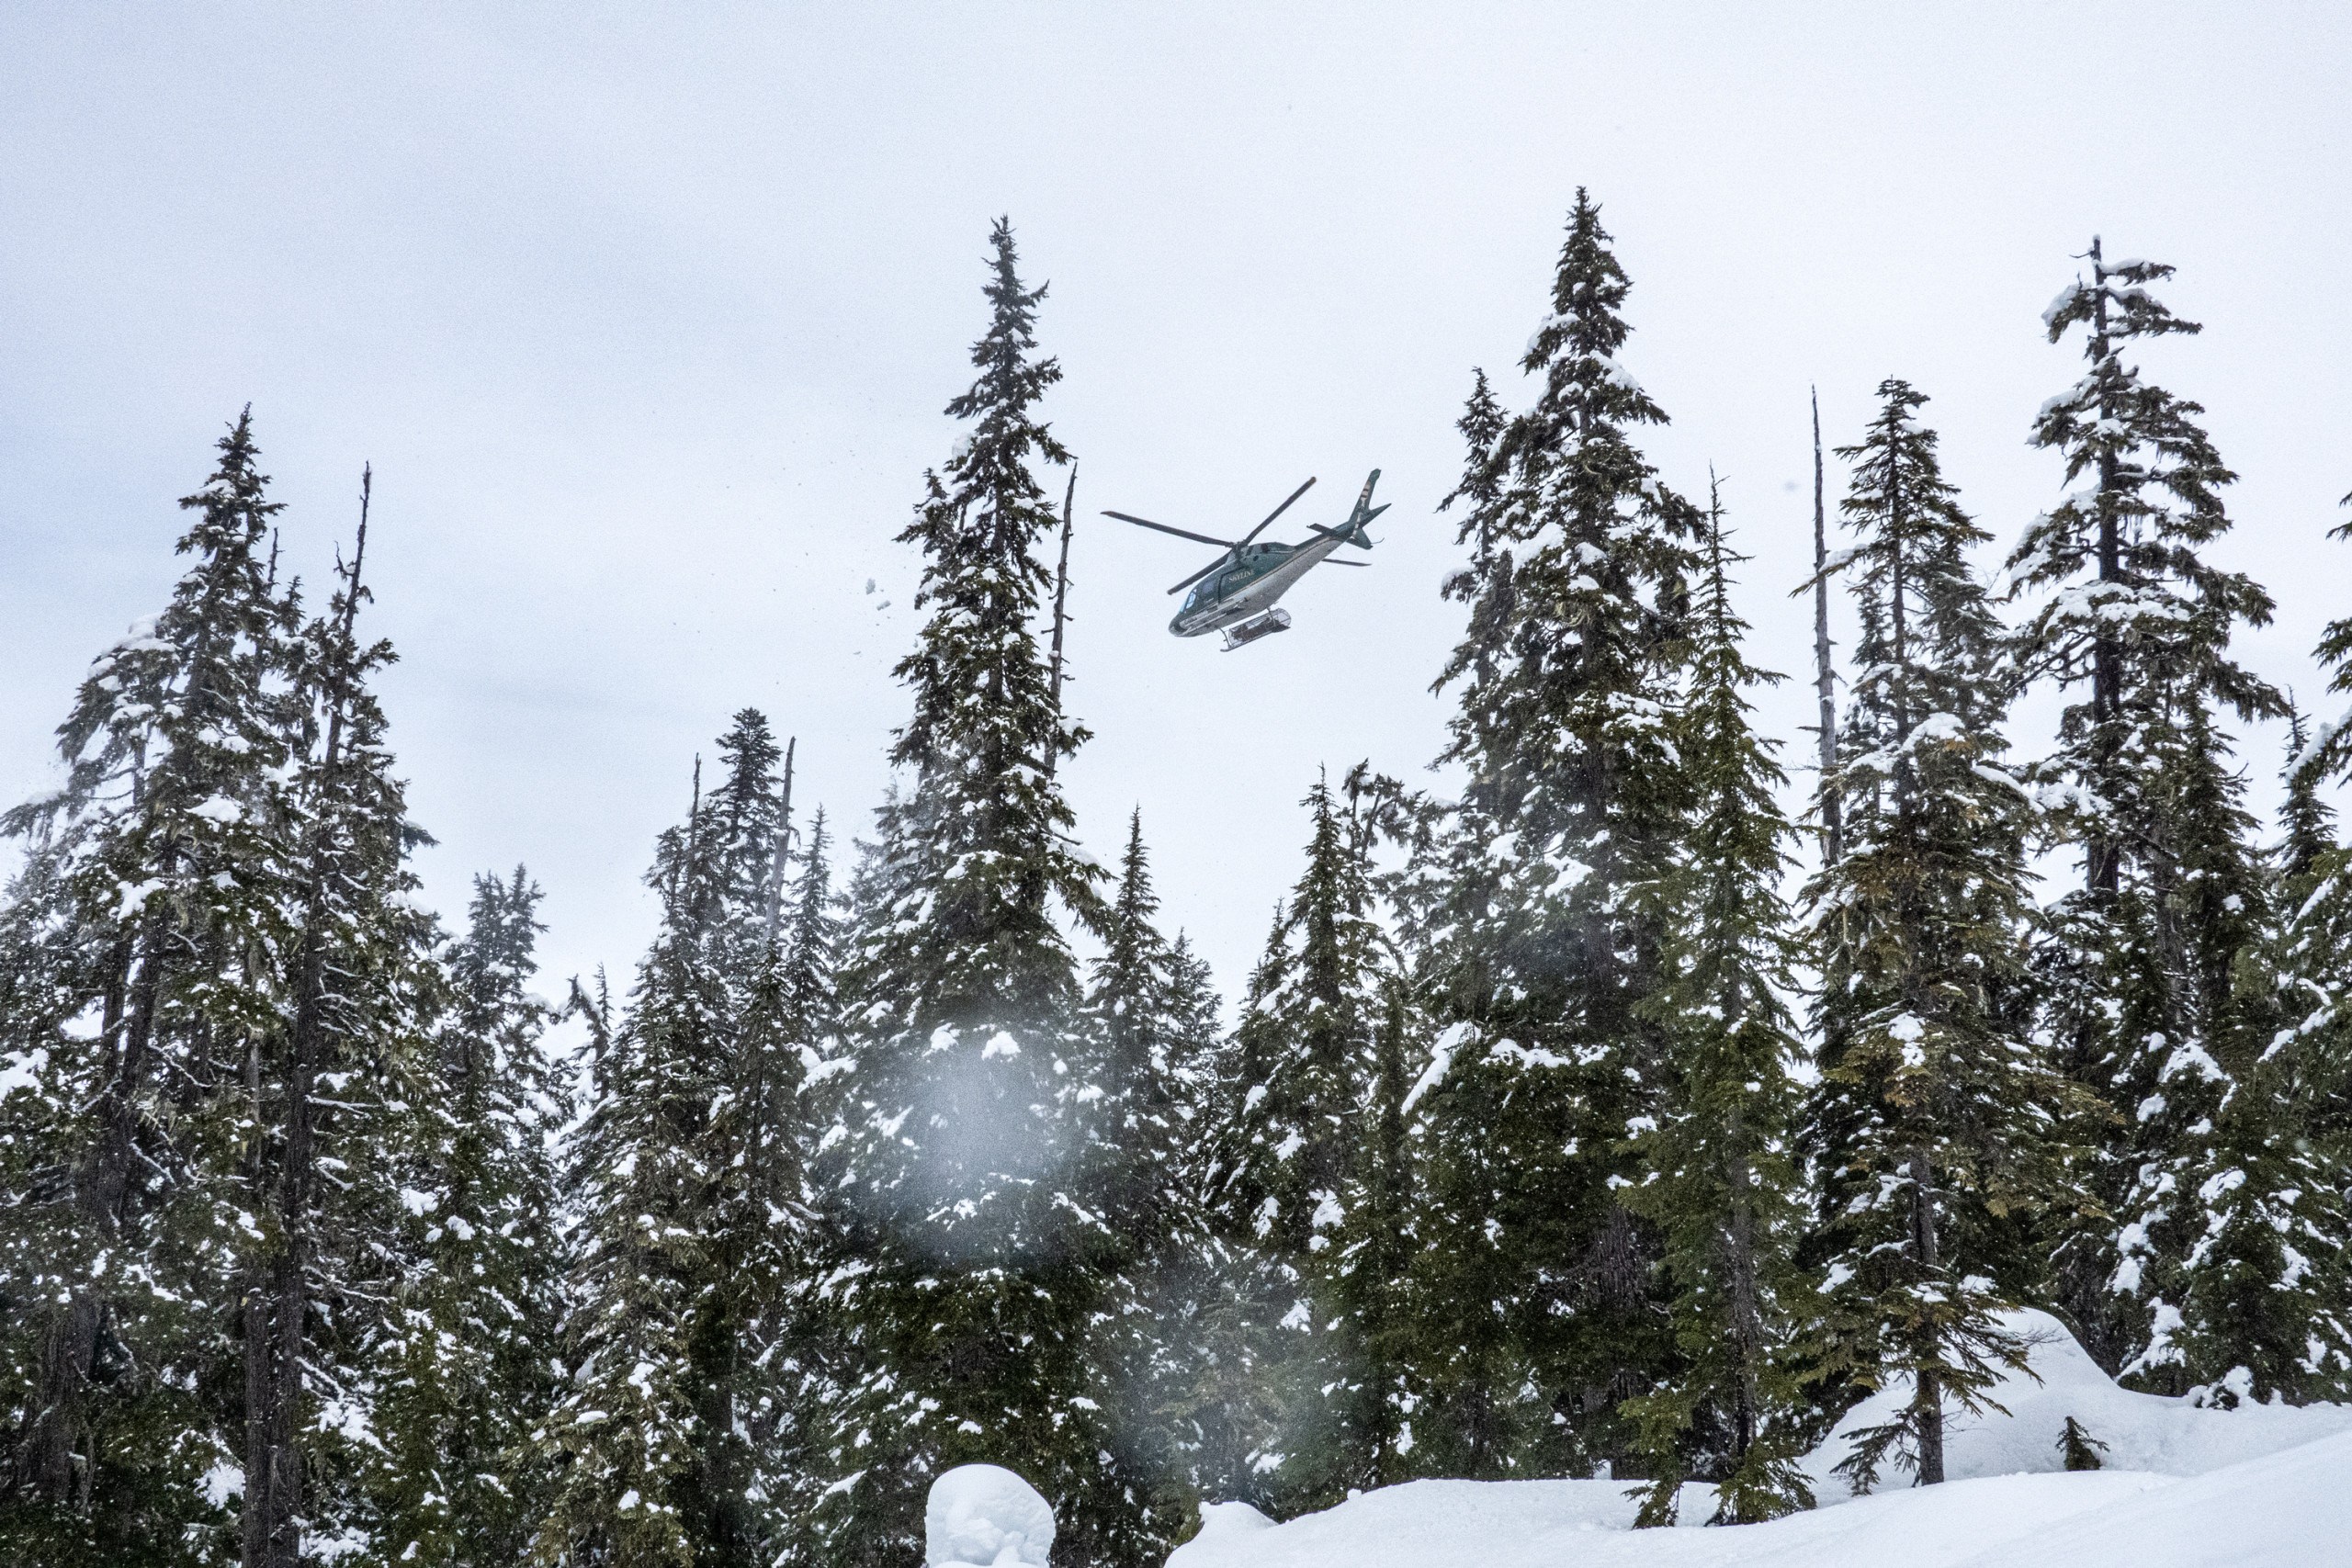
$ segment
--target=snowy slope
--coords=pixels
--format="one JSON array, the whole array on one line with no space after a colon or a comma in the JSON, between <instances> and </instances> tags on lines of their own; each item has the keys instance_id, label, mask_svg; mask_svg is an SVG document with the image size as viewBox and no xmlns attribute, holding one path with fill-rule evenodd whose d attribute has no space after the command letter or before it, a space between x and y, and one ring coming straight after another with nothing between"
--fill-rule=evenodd
<instances>
[{"instance_id":1,"label":"snowy slope","mask_svg":"<svg viewBox=\"0 0 2352 1568\"><path fill-rule=\"evenodd\" d=\"M2198 1406L2188 1400L2136 1393L2119 1387L2102 1372L2058 1320L2038 1311L2012 1314L2008 1325L2037 1340L2030 1362L2040 1382L2013 1377L2005 1383L1996 1401L2007 1413L1947 1417L1947 1475L1953 1480L2063 1469L2057 1444L2065 1419L2071 1416L2108 1448L2102 1459L2109 1469L2153 1472L2174 1476L2196 1475L2352 1428L2352 1405L2242 1405L2233 1410ZM1884 1421L1911 1398L1907 1379L1857 1406L1808 1461L1817 1495L1826 1502L1847 1495L1847 1488L1831 1472L1847 1451L1846 1433ZM1882 1483L1901 1486L1904 1478L1890 1472Z\"/></svg>"},{"instance_id":2,"label":"snowy slope","mask_svg":"<svg viewBox=\"0 0 2352 1568\"><path fill-rule=\"evenodd\" d=\"M1202 1534L1170 1556L1169 1568L2200 1568L2352 1564L2352 1406L2207 1408L2117 1389L2052 1319L2029 1314L2020 1323L2043 1337L2031 1359L2042 1381L2014 1380L2001 1394L2009 1414L1956 1420L1947 1450L1951 1483L1922 1490L1894 1483L1873 1495L1852 1500L1828 1475L1845 1443L1837 1434L1811 1460L1826 1506L1800 1516L1741 1529L1634 1531L1626 1483L1595 1481L1493 1483L1430 1481L1384 1489L1277 1527L1241 1504L1206 1509ZM2109 1447L2105 1470L2063 1472L2057 1435L2069 1415ZM1709 1512L1702 1488L1691 1488L1682 1514L1694 1522ZM1865 1406L1840 1431L1872 1419Z\"/></svg>"}]
</instances>

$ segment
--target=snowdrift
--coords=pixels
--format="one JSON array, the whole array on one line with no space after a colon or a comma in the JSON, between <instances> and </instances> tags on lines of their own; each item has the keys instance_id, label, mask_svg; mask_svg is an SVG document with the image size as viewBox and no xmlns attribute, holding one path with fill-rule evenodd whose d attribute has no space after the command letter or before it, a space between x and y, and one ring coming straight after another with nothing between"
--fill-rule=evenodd
<instances>
[{"instance_id":1,"label":"snowdrift","mask_svg":"<svg viewBox=\"0 0 2352 1568\"><path fill-rule=\"evenodd\" d=\"M1201 1534L1170 1555L1167 1568L2216 1568L2237 1564L2280 1568L2352 1563L2352 1406L2245 1405L2226 1410L2127 1392L2106 1378L2054 1318L2027 1313L2018 1322L2038 1338L2031 1360L2042 1382L2014 1378L2000 1392L2007 1414L1953 1417L1947 1445L1948 1484L1916 1490L1896 1474L1873 1495L1853 1499L1830 1472L1846 1450L1845 1434L1907 1396L1896 1388L1857 1410L1809 1461L1824 1506L1769 1524L1730 1529L1698 1528L1712 1508L1704 1487L1687 1488L1681 1529L1634 1531L1627 1483L1602 1481L1419 1482L1366 1494L1329 1511L1276 1525L1243 1504L1206 1507ZM2058 1437L2068 1416L2108 1447L2102 1471L2064 1472Z\"/></svg>"},{"instance_id":2,"label":"snowdrift","mask_svg":"<svg viewBox=\"0 0 2352 1568\"><path fill-rule=\"evenodd\" d=\"M2035 1341L2030 1362L2039 1381L2013 1376L2004 1382L1996 1401L2007 1413L1947 1416L1947 1476L1955 1480L2064 1470L2057 1443L2070 1416L2105 1447L2104 1468L2190 1477L2352 1429L2352 1406L2330 1404L2301 1406L2246 1404L2226 1409L2126 1391L2109 1379L2058 1320L2038 1311L2009 1314L2007 1325ZM1826 1503L1850 1495L1832 1470L1847 1452L1849 1432L1885 1421L1912 1397L1907 1380L1857 1406L1807 1461L1817 1496ZM1882 1491L1905 1486L1908 1477L1890 1470L1882 1479Z\"/></svg>"}]
</instances>

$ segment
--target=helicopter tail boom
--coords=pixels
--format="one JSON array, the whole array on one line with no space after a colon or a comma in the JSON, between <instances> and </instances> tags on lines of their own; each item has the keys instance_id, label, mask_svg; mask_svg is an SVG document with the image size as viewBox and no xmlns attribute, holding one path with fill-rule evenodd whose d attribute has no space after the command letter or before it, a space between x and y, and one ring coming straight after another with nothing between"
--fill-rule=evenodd
<instances>
[{"instance_id":1,"label":"helicopter tail boom","mask_svg":"<svg viewBox=\"0 0 2352 1568\"><path fill-rule=\"evenodd\" d=\"M1327 537L1336 537L1369 550L1374 543L1364 525L1388 509L1388 502L1374 508L1369 503L1381 472L1376 468L1371 473L1348 520L1341 527L1335 529L1309 525L1313 531Z\"/></svg>"}]
</instances>

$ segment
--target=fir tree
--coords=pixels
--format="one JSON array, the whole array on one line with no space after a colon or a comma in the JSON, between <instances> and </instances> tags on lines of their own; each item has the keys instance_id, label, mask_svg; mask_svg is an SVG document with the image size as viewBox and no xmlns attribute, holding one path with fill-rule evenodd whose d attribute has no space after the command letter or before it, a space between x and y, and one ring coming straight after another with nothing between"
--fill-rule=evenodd
<instances>
[{"instance_id":1,"label":"fir tree","mask_svg":"<svg viewBox=\"0 0 2352 1568\"><path fill-rule=\"evenodd\" d=\"M2200 1150L2226 1075L2249 1067L2263 1031L2232 982L2256 929L2259 869L2220 720L2224 709L2244 720L2284 715L2282 696L2231 657L2234 630L2268 622L2272 602L2249 578L2209 565L2200 552L2231 526L2222 493L2234 479L2199 422L2201 407L2146 380L2126 357L2142 340L2199 333L2151 292L2174 268L2137 259L2109 264L2094 239L2089 278L2071 281L2043 315L2050 342L2084 328L2086 374L2040 411L2031 441L2063 456L2070 495L2028 528L2008 560L2012 592L2039 599L2018 644L2020 674L2075 694L2063 714L2056 750L2036 768L2058 832L2083 853L2084 888L2059 905L2035 962L2048 1006L2043 1024L2075 1079L2122 1114L2086 1129L2098 1151L2083 1179L2098 1201L2087 1223L2063 1239L2061 1292L2094 1354L2111 1368L2127 1363L2173 1383L2193 1375L2161 1326L2180 1310L2177 1271L2203 1223L2174 1184L2211 1152Z\"/></svg>"},{"instance_id":2,"label":"fir tree","mask_svg":"<svg viewBox=\"0 0 2352 1568\"><path fill-rule=\"evenodd\" d=\"M1057 1500L1073 1562L1139 1556L1166 1540L1104 1447L1084 1379L1089 1340L1116 1270L1117 1240L1079 1185L1084 1145L1070 1077L1086 1055L1078 973L1056 912L1094 913L1094 869L1076 854L1053 766L1084 739L1057 711L1035 623L1048 577L1036 547L1057 520L1034 469L1069 457L1035 411L1060 367L1035 353L1035 309L1045 291L1023 286L1009 223L994 228L989 327L971 353L978 378L946 411L968 427L904 535L926 558L917 604L930 612L915 651L898 666L914 705L891 750L910 786L881 816L880 859L866 885L869 916L843 985L852 1054L824 1184L831 1266L819 1285L828 1334L854 1369L825 1409L815 1544L830 1562L896 1562L919 1540L922 1491L936 1470L969 1459L1008 1464Z\"/></svg>"},{"instance_id":3,"label":"fir tree","mask_svg":"<svg viewBox=\"0 0 2352 1568\"><path fill-rule=\"evenodd\" d=\"M1218 1124L1230 1096L1227 1094L1231 1066L1227 1034L1221 1022L1221 999L1207 962L1194 950L1186 932L1180 931L1170 945L1167 960L1166 1026L1170 1032L1170 1074L1177 1091L1175 1114L1188 1135L1180 1140L1182 1154L1177 1179L1182 1201L1199 1208L1209 1189L1204 1179L1206 1153L1213 1147L1204 1135Z\"/></svg>"},{"instance_id":4,"label":"fir tree","mask_svg":"<svg viewBox=\"0 0 2352 1568\"><path fill-rule=\"evenodd\" d=\"M279 1003L275 1017L221 1040L213 1089L214 1121L235 1138L233 1162L216 1147L211 1170L251 1215L236 1276L243 1391L243 1556L246 1568L297 1568L310 1540L359 1545L368 1528L364 1480L377 1440L369 1426L377 1394L367 1353L391 1272L380 1241L397 1213L396 1128L410 1106L401 1098L434 993L430 921L415 907L407 849L430 840L410 823L369 678L395 657L388 642L359 640L369 484L363 476L360 530L326 615L311 622L295 646L291 692L297 746L279 821L277 874L288 930L268 976Z\"/></svg>"},{"instance_id":5,"label":"fir tree","mask_svg":"<svg viewBox=\"0 0 2352 1568\"><path fill-rule=\"evenodd\" d=\"M662 836L647 881L662 898L662 924L639 974L627 1013L600 1056L592 1102L572 1149L574 1199L586 1232L571 1284L568 1351L572 1382L541 1439L562 1472L538 1545L543 1556L720 1564L767 1561L785 1525L775 1472L754 1442L773 1440L788 1416L791 1381L776 1364L805 1258L804 1142L799 1093L829 991L831 936L822 862L804 879L790 948L770 923L786 818L773 733L763 714L744 709L718 743L722 776L707 794L697 775L687 821Z\"/></svg>"},{"instance_id":6,"label":"fir tree","mask_svg":"<svg viewBox=\"0 0 2352 1568\"><path fill-rule=\"evenodd\" d=\"M1104 1444L1153 1504L1174 1517L1191 1512L1195 1496L1184 1434L1162 1416L1164 1405L1182 1399L1192 1309L1186 1288L1197 1282L1203 1216L1186 1183L1189 1101L1204 1009L1214 1014L1214 998L1200 995L1206 979L1199 961L1159 933L1157 906L1138 812L1133 816L1114 895L1100 924L1102 952L1092 966L1084 1007L1088 1051L1072 1071L1076 1122L1084 1141L1082 1186L1110 1234L1115 1279L1093 1336L1088 1380L1106 1412Z\"/></svg>"},{"instance_id":7,"label":"fir tree","mask_svg":"<svg viewBox=\"0 0 2352 1568\"><path fill-rule=\"evenodd\" d=\"M2340 954L2352 949L2352 856L2336 839L2331 813L2320 798L2323 786L2340 777L2352 759L2352 719L2341 716L2305 729L2298 720L2286 769L2287 817L2279 901L2281 953L2277 964L2282 994L2282 1031L2266 1055L2293 1054L2292 1077L2301 1085L2309 1135L2341 1159L2352 1158L2352 977L2345 972ZM2352 615L2329 623L2321 638L2317 655L2330 671L2330 692L2352 692ZM2352 523L2333 529L2334 538L2352 538Z\"/></svg>"},{"instance_id":8,"label":"fir tree","mask_svg":"<svg viewBox=\"0 0 2352 1568\"><path fill-rule=\"evenodd\" d=\"M1207 966L1182 931L1169 946L1164 1021L1179 1137L1171 1187L1166 1256L1142 1282L1136 1303L1150 1318L1149 1404L1153 1421L1194 1495L1220 1501L1263 1493L1256 1458L1275 1450L1281 1414L1263 1365L1267 1337L1255 1302L1263 1281L1262 1262L1253 1247L1234 1241L1219 1219L1219 1202L1236 1151L1229 1145L1245 1090L1234 1036L1221 1025L1221 1005Z\"/></svg>"},{"instance_id":9,"label":"fir tree","mask_svg":"<svg viewBox=\"0 0 2352 1568\"><path fill-rule=\"evenodd\" d=\"M1472 448L1458 500L1472 561L1445 589L1469 606L1469 627L1437 683L1460 689L1445 760L1469 774L1436 871L1448 906L1432 919L1421 959L1447 1046L1449 1069L1426 1100L1432 1222L1432 1295L1479 1312L1508 1303L1508 1325L1464 1324L1460 1343L1487 1350L1457 1357L1423 1435L1463 1452L1474 1474L1525 1463L1556 1473L1631 1456L1616 1403L1645 1387L1672 1356L1650 1295L1657 1242L1614 1194L1631 1168L1624 1139L1634 1119L1655 1113L1663 1084L1664 1041L1642 1005L1660 989L1661 896L1690 790L1671 745L1671 716L1691 649L1688 586L1698 566L1699 513L1658 479L1632 434L1667 417L1617 359L1630 331L1621 313L1629 287L1592 202L1578 192L1551 299L1521 367L1540 382L1533 408L1506 419L1481 380L1461 425ZM1443 1438L1447 1404L1464 1436Z\"/></svg>"},{"instance_id":10,"label":"fir tree","mask_svg":"<svg viewBox=\"0 0 2352 1568\"><path fill-rule=\"evenodd\" d=\"M1238 1033L1239 1095L1230 1133L1233 1147L1216 1204L1223 1235L1251 1267L1247 1296L1259 1317L1261 1374L1274 1382L1281 1425L1250 1457L1254 1494L1281 1513L1329 1506L1372 1475L1379 1446L1370 1416L1379 1393L1368 1385L1362 1342L1341 1284L1350 1227L1348 1200L1357 1194L1363 1119L1383 1006L1383 966L1361 817L1319 778L1305 801L1312 823L1306 870L1280 915L1252 982Z\"/></svg>"},{"instance_id":11,"label":"fir tree","mask_svg":"<svg viewBox=\"0 0 2352 1568\"><path fill-rule=\"evenodd\" d=\"M1138 811L1133 815L1114 894L1100 927L1103 951L1094 965L1084 1009L1094 1036L1074 1092L1087 1140L1088 1190L1135 1266L1158 1258L1166 1244L1179 1195L1178 1032L1173 952L1153 923L1157 908Z\"/></svg>"},{"instance_id":12,"label":"fir tree","mask_svg":"<svg viewBox=\"0 0 2352 1568\"><path fill-rule=\"evenodd\" d=\"M617 1028L591 1031L597 1051L589 1107L568 1149L571 1209L579 1215L564 1333L567 1384L538 1441L559 1477L534 1549L542 1562L690 1564L710 1534L701 1416L708 1388L697 1375L695 1329L706 1287L721 1269L706 1235L709 1106L721 1070L730 998L707 938L719 902L714 858L704 852L713 829L698 766L687 821L661 834L646 881L661 899L662 921Z\"/></svg>"},{"instance_id":13,"label":"fir tree","mask_svg":"<svg viewBox=\"0 0 2352 1568\"><path fill-rule=\"evenodd\" d=\"M1866 1487L1894 1455L1928 1484L1942 1481L1945 1409L1980 1410L2001 1376L2025 1364L2026 1345L1998 1316L2018 1296L1998 1279L2014 1261L2007 1227L2056 1196L2055 1142L2064 1089L2014 1019L2028 916L2023 841L2028 815L2021 784L1998 765L2004 707L1999 628L1968 555L1986 536L1962 512L1936 459L1936 435L1913 418L1924 397L1896 378L1880 387L1882 409L1860 444L1838 450L1855 474L1842 513L1860 541L1829 567L1849 573L1860 616L1856 674L1831 778L1843 807L1843 854L1809 888L1815 965L1820 977L1821 1081L1808 1127L1828 1279L1811 1374L1831 1386L1870 1391L1907 1379L1912 1398L1895 1419L1862 1433L1840 1469Z\"/></svg>"},{"instance_id":14,"label":"fir tree","mask_svg":"<svg viewBox=\"0 0 2352 1568\"><path fill-rule=\"evenodd\" d=\"M397 1303L383 1326L375 1423L382 1446L374 1537L384 1560L428 1564L511 1563L523 1558L548 1500L548 1472L532 1439L552 1413L564 1255L557 1221L560 1189L550 1138L569 1115L569 1087L544 1046L554 1008L526 989L535 970L540 891L519 865L510 877L477 876L467 933L447 953L447 998L429 1056L410 1089L416 1101L403 1141L401 1222L394 1240L403 1265Z\"/></svg>"},{"instance_id":15,"label":"fir tree","mask_svg":"<svg viewBox=\"0 0 2352 1568\"><path fill-rule=\"evenodd\" d=\"M1678 748L1699 798L1684 856L1675 872L1660 991L1646 1004L1668 1032L1672 1089L1656 1121L1635 1126L1643 1173L1625 1201L1661 1233L1679 1365L1659 1388L1627 1404L1651 1455L1653 1481L1641 1514L1644 1524L1673 1523L1680 1481L1695 1473L1716 1485L1715 1524L1751 1522L1812 1506L1812 1494L1795 1465L1794 1398L1781 1350L1797 1316L1792 1248L1799 1223L1798 1180L1790 1151L1798 1093L1791 1071L1800 1046L1781 996L1791 990L1788 914L1779 895L1791 832L1775 798L1786 777L1769 742L1751 730L1749 690L1780 678L1749 666L1740 647L1747 627L1731 608L1723 517L1711 484L1705 570L1697 608L1698 643Z\"/></svg>"},{"instance_id":16,"label":"fir tree","mask_svg":"<svg viewBox=\"0 0 2352 1568\"><path fill-rule=\"evenodd\" d=\"M752 1412L765 1434L776 1410L774 1390L763 1389L764 1339L780 1326L788 1292L799 1271L801 1190L796 1122L806 1021L791 1015L775 919L777 883L789 852L788 802L776 769L784 755L763 714L739 710L718 746L721 775L709 798L695 851L703 862L702 903L688 908L707 970L726 988L694 1093L700 1126L692 1160L702 1186L691 1198L708 1258L693 1281L692 1320L686 1337L696 1404L693 1431L695 1457L685 1502L698 1563L752 1564L772 1555L763 1545L782 1525L766 1515Z\"/></svg>"},{"instance_id":17,"label":"fir tree","mask_svg":"<svg viewBox=\"0 0 2352 1568\"><path fill-rule=\"evenodd\" d=\"M2199 1121L2189 1122L2165 1171L2189 1198L2176 1226L2128 1233L2127 1268L2144 1269L2154 1306L2149 1343L2133 1368L2165 1387L2201 1379L2201 1396L2227 1404L2243 1397L2341 1398L2352 1380L2352 1280L2341 1257L2352 1185L2352 1145L2346 1138L2352 1084L2344 1066L2347 1011L2342 957L2352 931L2346 859L2319 785L2343 761L2333 726L2312 730L2292 711L2281 836L2258 903L2249 905L2242 890L2199 877L2193 919L2260 921L2257 953L2242 956L2225 1002L2255 1035L2240 1046L2252 1059L2194 1078ZM2344 622L2324 633L2320 652L2343 687Z\"/></svg>"},{"instance_id":18,"label":"fir tree","mask_svg":"<svg viewBox=\"0 0 2352 1568\"><path fill-rule=\"evenodd\" d=\"M830 838L821 808L806 836L788 920L781 918L746 1001L730 1084L713 1114L715 1192L709 1226L725 1266L713 1280L706 1337L718 1354L707 1376L730 1391L730 1430L739 1445L741 1533L736 1550L750 1561L773 1562L785 1548L797 1513L806 1506L809 1404L822 1385L825 1354L805 1300L815 1249L807 1179L818 1128L818 1100L838 1064L831 1055L838 1028L834 979L842 930L830 873Z\"/></svg>"},{"instance_id":19,"label":"fir tree","mask_svg":"<svg viewBox=\"0 0 2352 1568\"><path fill-rule=\"evenodd\" d=\"M224 1517L198 1491L202 1476L237 1462L235 1438L195 1392L232 1304L220 1290L234 1212L187 1139L217 1079L221 1041L266 1026L275 1011L266 953L283 936L274 877L289 734L286 682L295 611L274 580L274 517L247 412L228 431L211 478L179 504L194 515L177 547L190 561L164 610L95 660L58 735L64 787L10 812L0 825L28 852L8 897L0 1037L23 1081L7 1100L8 1204L0 1295L40 1306L11 1315L5 1335L5 1436L10 1483L0 1538L28 1555L175 1553Z\"/></svg>"}]
</instances>

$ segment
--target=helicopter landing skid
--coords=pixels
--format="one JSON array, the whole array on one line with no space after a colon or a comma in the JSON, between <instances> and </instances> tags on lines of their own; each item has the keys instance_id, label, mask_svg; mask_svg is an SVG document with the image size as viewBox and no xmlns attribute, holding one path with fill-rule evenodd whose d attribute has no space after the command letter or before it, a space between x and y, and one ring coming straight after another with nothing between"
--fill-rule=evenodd
<instances>
[{"instance_id":1,"label":"helicopter landing skid","mask_svg":"<svg viewBox=\"0 0 2352 1568\"><path fill-rule=\"evenodd\" d=\"M1262 615L1227 627L1224 631L1223 651L1232 651L1265 637L1288 629L1293 620L1286 611L1277 607Z\"/></svg>"}]
</instances>

